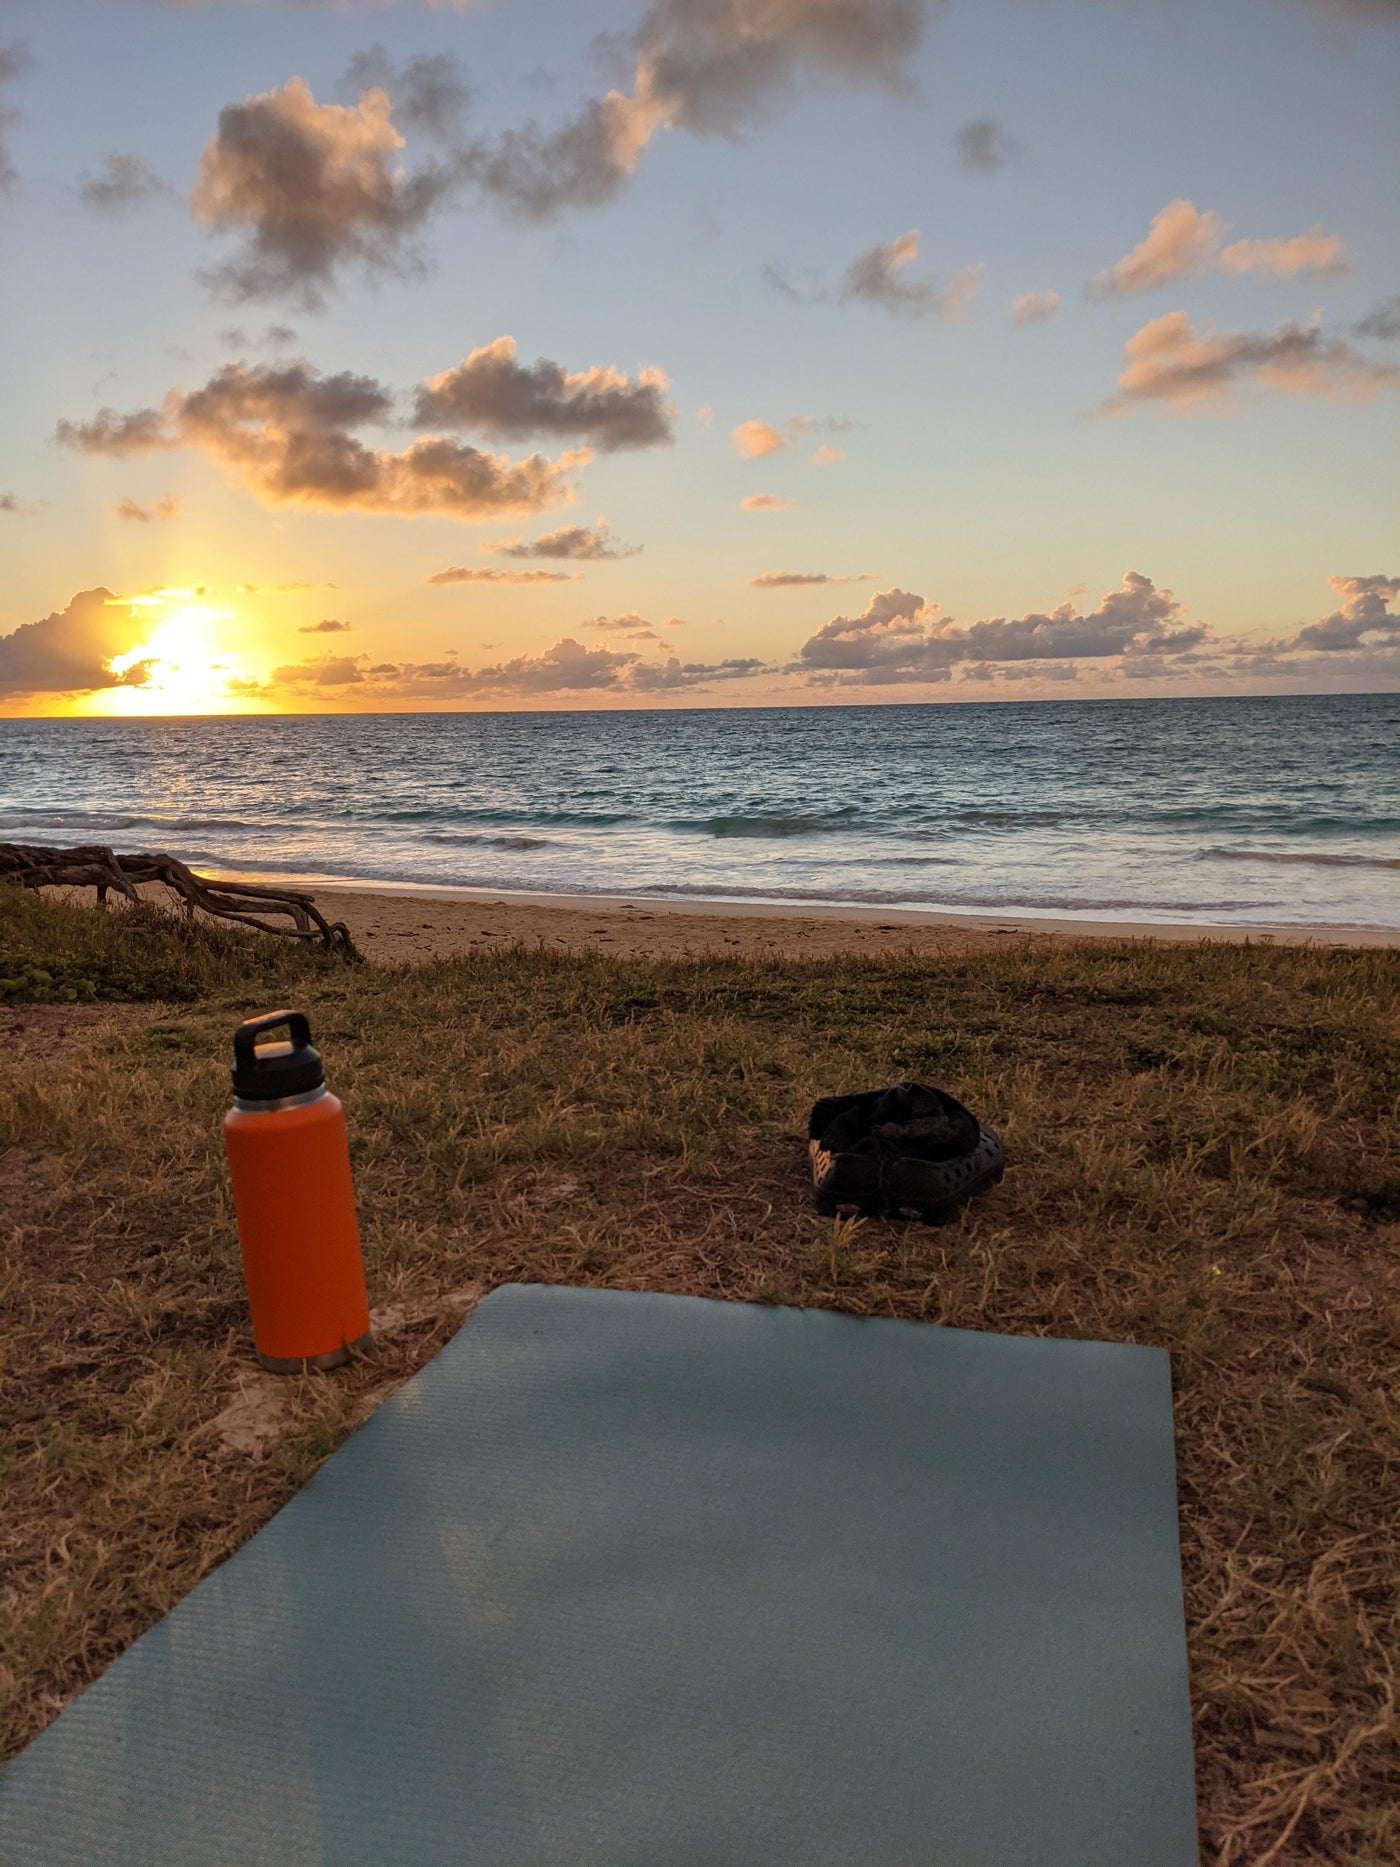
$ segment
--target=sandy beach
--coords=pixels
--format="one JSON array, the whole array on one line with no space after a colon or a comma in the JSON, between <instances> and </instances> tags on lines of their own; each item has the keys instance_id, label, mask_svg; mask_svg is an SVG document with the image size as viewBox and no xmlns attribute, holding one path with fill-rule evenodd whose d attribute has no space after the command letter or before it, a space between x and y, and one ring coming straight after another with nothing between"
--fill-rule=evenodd
<instances>
[{"instance_id":1,"label":"sandy beach","mask_svg":"<svg viewBox=\"0 0 1400 1867\"><path fill-rule=\"evenodd\" d=\"M516 944L570 951L593 949L612 955L664 959L709 952L819 958L839 953L900 954L982 948L1015 938L1051 942L1077 939L1310 943L1326 946L1391 946L1400 938L1395 929L1334 926L1218 927L1037 917L946 915L852 904L818 908L802 905L591 896L536 895L440 888L362 888L300 880L285 885L305 888L347 925L365 956L380 962L406 962Z\"/></svg>"}]
</instances>

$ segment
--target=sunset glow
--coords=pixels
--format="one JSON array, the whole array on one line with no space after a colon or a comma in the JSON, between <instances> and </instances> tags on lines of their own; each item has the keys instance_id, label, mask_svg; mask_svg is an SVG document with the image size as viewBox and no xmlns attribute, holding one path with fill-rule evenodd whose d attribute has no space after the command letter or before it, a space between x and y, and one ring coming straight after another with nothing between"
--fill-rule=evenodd
<instances>
[{"instance_id":1,"label":"sunset glow","mask_svg":"<svg viewBox=\"0 0 1400 1867\"><path fill-rule=\"evenodd\" d=\"M250 711L248 698L230 687L230 682L247 679L242 663L228 648L224 624L238 622L238 612L184 599L191 594L186 590L164 590L122 601L120 606L150 613L165 610L153 629L134 646L111 659L107 668L121 683L80 698L72 710L82 714L120 716L180 716Z\"/></svg>"},{"instance_id":2,"label":"sunset glow","mask_svg":"<svg viewBox=\"0 0 1400 1867\"><path fill-rule=\"evenodd\" d=\"M479 5L11 0L0 33L0 229L8 375L0 459L0 714L366 713L773 706L1376 691L1400 683L1400 574L1393 519L1400 385L1392 96L1397 33L1381 0L1181 0L1169 30L1159 8L1013 0L569 0ZM1349 100L1342 114L1278 107L1319 90ZM1142 71L1171 107L1145 134ZM1065 115L1065 96L1095 99L1092 135ZM93 292L94 279L149 279L148 293ZM135 74L89 97L92 70Z\"/></svg>"}]
</instances>

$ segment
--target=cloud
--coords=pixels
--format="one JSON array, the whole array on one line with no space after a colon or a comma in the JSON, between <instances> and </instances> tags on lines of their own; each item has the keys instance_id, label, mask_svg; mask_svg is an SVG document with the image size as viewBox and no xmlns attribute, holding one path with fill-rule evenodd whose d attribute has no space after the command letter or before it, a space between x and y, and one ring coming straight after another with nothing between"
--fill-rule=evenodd
<instances>
[{"instance_id":1,"label":"cloud","mask_svg":"<svg viewBox=\"0 0 1400 1867\"><path fill-rule=\"evenodd\" d=\"M1147 235L1129 254L1089 280L1085 291L1090 298L1104 299L1151 290L1176 280L1218 271L1235 276L1258 272L1282 281L1303 274L1333 275L1347 270L1349 261L1345 239L1315 226L1306 233L1287 239L1247 239L1224 244L1229 225L1214 210L1199 212L1190 200L1176 199L1156 214Z\"/></svg>"},{"instance_id":2,"label":"cloud","mask_svg":"<svg viewBox=\"0 0 1400 1867\"><path fill-rule=\"evenodd\" d=\"M752 512L766 512L794 510L800 502L793 500L784 500L776 494L751 494L739 502L741 510Z\"/></svg>"},{"instance_id":3,"label":"cloud","mask_svg":"<svg viewBox=\"0 0 1400 1867\"><path fill-rule=\"evenodd\" d=\"M1217 335L1212 324L1194 328L1183 310L1150 321L1127 340L1117 390L1095 413L1116 416L1153 403L1174 412L1227 411L1235 405L1237 388L1252 381L1283 393L1369 402L1380 389L1400 382L1400 368L1371 360L1340 338L1325 336L1318 326L1287 322L1271 333L1227 332Z\"/></svg>"},{"instance_id":4,"label":"cloud","mask_svg":"<svg viewBox=\"0 0 1400 1867\"><path fill-rule=\"evenodd\" d=\"M114 508L116 517L123 521L147 524L157 521L167 521L175 519L180 513L181 501L177 495L166 495L150 506L144 506L129 497L123 497Z\"/></svg>"},{"instance_id":5,"label":"cloud","mask_svg":"<svg viewBox=\"0 0 1400 1867\"><path fill-rule=\"evenodd\" d=\"M361 667L362 657L338 656L328 654L315 660L298 664L288 664L272 669L269 682L275 686L321 686L340 687L360 684L365 678Z\"/></svg>"},{"instance_id":6,"label":"cloud","mask_svg":"<svg viewBox=\"0 0 1400 1867\"><path fill-rule=\"evenodd\" d=\"M1210 637L1204 625L1183 623L1180 604L1169 590L1157 590L1150 578L1128 571L1120 589L1106 594L1095 611L1081 615L1067 602L1047 614L1031 613L1015 619L991 618L958 628L924 597L896 588L877 593L858 618L836 617L802 645L795 669L838 684L885 685L947 681L959 665L1013 663L1143 656L1170 657L1197 651Z\"/></svg>"},{"instance_id":7,"label":"cloud","mask_svg":"<svg viewBox=\"0 0 1400 1867\"><path fill-rule=\"evenodd\" d=\"M762 458L784 450L790 445L790 440L769 423L758 419L753 419L737 425L731 432L731 439L740 457L744 459Z\"/></svg>"},{"instance_id":8,"label":"cloud","mask_svg":"<svg viewBox=\"0 0 1400 1867\"><path fill-rule=\"evenodd\" d=\"M435 160L410 172L395 160L405 141L392 122L388 96L381 90L368 90L355 106L318 105L304 80L295 77L281 88L223 108L216 133L205 146L190 202L195 218L215 231L242 234L242 250L206 275L213 286L242 301L284 294L312 310L324 304L325 291L345 267L413 274L424 268L412 238L453 190L453 167Z\"/></svg>"},{"instance_id":9,"label":"cloud","mask_svg":"<svg viewBox=\"0 0 1400 1867\"><path fill-rule=\"evenodd\" d=\"M811 457L811 465L822 466L838 463L846 458L843 448L826 443L822 443L814 452Z\"/></svg>"},{"instance_id":10,"label":"cloud","mask_svg":"<svg viewBox=\"0 0 1400 1867\"><path fill-rule=\"evenodd\" d=\"M373 448L352 433L358 427L391 419L393 395L375 380L346 372L324 377L304 362L284 366L229 364L193 392L172 391L159 411L147 409L125 417L105 408L90 423L59 422L59 443L85 452L118 456L178 446L193 447L210 455L268 506L301 505L324 509L409 516L431 514L468 521L539 511L574 498L569 473L592 458L587 449L571 451L552 461L537 454L516 462L440 436L422 436L399 453Z\"/></svg>"},{"instance_id":11,"label":"cloud","mask_svg":"<svg viewBox=\"0 0 1400 1867\"><path fill-rule=\"evenodd\" d=\"M965 122L956 132L955 138L959 167L966 173L994 173L1007 165L1019 152L1019 146L995 118L987 117Z\"/></svg>"},{"instance_id":12,"label":"cloud","mask_svg":"<svg viewBox=\"0 0 1400 1867\"><path fill-rule=\"evenodd\" d=\"M1288 649L1312 649L1329 654L1369 646L1400 646L1400 617L1389 607L1400 595L1400 577L1376 576L1331 576L1327 582L1341 600L1338 610L1303 628L1283 646Z\"/></svg>"},{"instance_id":13,"label":"cloud","mask_svg":"<svg viewBox=\"0 0 1400 1867\"><path fill-rule=\"evenodd\" d=\"M873 580L869 573L856 576L841 576L822 573L785 572L766 572L748 580L751 587L768 590L829 585L844 585Z\"/></svg>"},{"instance_id":14,"label":"cloud","mask_svg":"<svg viewBox=\"0 0 1400 1867\"><path fill-rule=\"evenodd\" d=\"M1396 294L1376 304L1353 328L1355 334L1364 338L1387 340L1400 337L1400 294Z\"/></svg>"},{"instance_id":15,"label":"cloud","mask_svg":"<svg viewBox=\"0 0 1400 1867\"><path fill-rule=\"evenodd\" d=\"M596 366L574 373L543 357L528 367L518 363L514 338L503 336L475 350L460 365L428 379L418 388L414 416L419 425L474 428L513 438L534 434L578 436L603 452L673 443L675 410L664 398L668 383L665 373L654 367L641 369L635 381L611 366Z\"/></svg>"},{"instance_id":16,"label":"cloud","mask_svg":"<svg viewBox=\"0 0 1400 1867\"><path fill-rule=\"evenodd\" d=\"M525 695L603 691L636 694L651 694L705 686L716 680L743 678L761 669L763 664L755 659L733 660L717 663L683 663L674 655L663 662L647 662L636 651L584 647L576 638L566 637L539 656L523 656L464 675L457 691L482 695L499 694Z\"/></svg>"},{"instance_id":17,"label":"cloud","mask_svg":"<svg viewBox=\"0 0 1400 1867\"><path fill-rule=\"evenodd\" d=\"M294 328L282 323L269 323L260 336L252 335L241 326L226 327L217 332L220 343L228 349L241 350L260 347L276 349L288 347L297 341L297 333Z\"/></svg>"},{"instance_id":18,"label":"cloud","mask_svg":"<svg viewBox=\"0 0 1400 1867\"><path fill-rule=\"evenodd\" d=\"M381 91L389 97L393 114L399 124L450 146L460 142L462 130L461 118L470 100L470 91L452 54L442 53L415 56L396 69L383 46L376 44L352 57L343 82L357 95L373 90Z\"/></svg>"},{"instance_id":19,"label":"cloud","mask_svg":"<svg viewBox=\"0 0 1400 1867\"><path fill-rule=\"evenodd\" d=\"M454 655L437 663L369 664L368 657L328 657L273 669L266 692L275 686L290 691L354 686L360 704L382 698L430 699L528 697L598 693L629 697L708 688L713 683L746 678L766 670L758 658L733 658L715 663L683 662L677 656L648 661L638 650L586 644L569 635L538 655L523 655L474 670L462 666ZM614 619L598 618L584 627L612 629L630 639L655 639L654 633L641 617L633 615Z\"/></svg>"},{"instance_id":20,"label":"cloud","mask_svg":"<svg viewBox=\"0 0 1400 1867\"><path fill-rule=\"evenodd\" d=\"M633 611L614 617L602 615L587 619L580 627L592 633L616 633L634 637L641 636L659 640L652 625L637 612ZM671 628L679 628L687 626L680 618L673 617L665 620L661 626Z\"/></svg>"},{"instance_id":21,"label":"cloud","mask_svg":"<svg viewBox=\"0 0 1400 1867\"><path fill-rule=\"evenodd\" d=\"M36 504L23 501L12 491L0 493L0 514L16 516L36 516L42 508L42 504Z\"/></svg>"},{"instance_id":22,"label":"cloud","mask_svg":"<svg viewBox=\"0 0 1400 1867\"><path fill-rule=\"evenodd\" d=\"M623 559L639 554L644 547L626 545L614 539L607 521L600 519L594 527L569 526L544 534L532 541L504 540L481 546L486 553L517 559L539 558L584 561L599 561Z\"/></svg>"},{"instance_id":23,"label":"cloud","mask_svg":"<svg viewBox=\"0 0 1400 1867\"><path fill-rule=\"evenodd\" d=\"M1219 256L1220 269L1233 277L1257 272L1284 281L1300 275L1337 275L1350 269L1346 243L1340 235L1326 233L1320 226L1314 226L1304 234L1285 239L1244 239L1225 245Z\"/></svg>"},{"instance_id":24,"label":"cloud","mask_svg":"<svg viewBox=\"0 0 1400 1867\"><path fill-rule=\"evenodd\" d=\"M4 89L28 71L34 62L24 42L15 42L7 46L0 46L0 195L17 189L19 177L9 153L7 135L21 120L21 112L4 101Z\"/></svg>"},{"instance_id":25,"label":"cloud","mask_svg":"<svg viewBox=\"0 0 1400 1867\"><path fill-rule=\"evenodd\" d=\"M683 663L673 656L661 663L638 662L628 673L626 685L633 693L656 694L697 688L705 690L717 682L746 679L769 671L758 657L730 658L718 663Z\"/></svg>"},{"instance_id":26,"label":"cloud","mask_svg":"<svg viewBox=\"0 0 1400 1867\"><path fill-rule=\"evenodd\" d=\"M740 458L747 460L763 458L793 448L818 431L845 432L855 425L851 420L831 418L818 419L807 415L800 414L789 417L780 428L764 420L754 419L740 423L731 432L731 440ZM845 457L841 449L823 444L812 456L814 464L830 464Z\"/></svg>"},{"instance_id":27,"label":"cloud","mask_svg":"<svg viewBox=\"0 0 1400 1867\"><path fill-rule=\"evenodd\" d=\"M55 430L59 444L80 452L117 458L124 458L177 446L179 441L169 430L159 411L147 408L124 416L105 406L91 421L82 424L60 419Z\"/></svg>"},{"instance_id":28,"label":"cloud","mask_svg":"<svg viewBox=\"0 0 1400 1867\"><path fill-rule=\"evenodd\" d=\"M930 317L957 320L964 316L968 305L979 289L985 268L981 262L962 268L944 288L939 288L929 281L906 281L901 275L918 256L920 235L918 229L912 229L885 245L876 245L861 252L848 266L842 286L842 296L882 306L894 315L915 318Z\"/></svg>"},{"instance_id":29,"label":"cloud","mask_svg":"<svg viewBox=\"0 0 1400 1867\"><path fill-rule=\"evenodd\" d=\"M504 570L492 568L453 566L422 579L425 585L441 585L471 583L513 584L518 585L580 581L582 573L572 574L542 570Z\"/></svg>"},{"instance_id":30,"label":"cloud","mask_svg":"<svg viewBox=\"0 0 1400 1867\"><path fill-rule=\"evenodd\" d=\"M1193 276L1210 269L1218 255L1227 226L1213 210L1200 214L1189 200L1180 199L1167 204L1154 218L1147 236L1124 258L1092 277L1085 289L1090 297L1105 298L1145 291L1179 278Z\"/></svg>"},{"instance_id":31,"label":"cloud","mask_svg":"<svg viewBox=\"0 0 1400 1867\"><path fill-rule=\"evenodd\" d=\"M112 673L108 664L128 647L131 630L129 611L123 618L116 600L108 589L101 587L78 593L66 608L0 637L0 697L53 693L76 693L121 685L142 686L148 677L149 665L140 662L119 676Z\"/></svg>"},{"instance_id":32,"label":"cloud","mask_svg":"<svg viewBox=\"0 0 1400 1867\"><path fill-rule=\"evenodd\" d=\"M824 302L827 295L817 282L817 276L812 268L803 268L803 275L811 282L801 287L795 284L787 271L771 262L765 262L761 270L765 282L791 302L802 305Z\"/></svg>"},{"instance_id":33,"label":"cloud","mask_svg":"<svg viewBox=\"0 0 1400 1867\"><path fill-rule=\"evenodd\" d=\"M586 101L574 119L549 132L532 122L464 152L464 170L506 211L523 219L546 220L569 208L601 205L613 199L631 180L652 140L664 129L731 138L808 72L836 75L849 81L907 87L906 63L921 41L927 0L657 0L645 12L628 45L633 88Z\"/></svg>"},{"instance_id":34,"label":"cloud","mask_svg":"<svg viewBox=\"0 0 1400 1867\"><path fill-rule=\"evenodd\" d=\"M1060 305L1060 294L1052 289L1042 292L1025 294L1013 300L1009 308L1010 321L1017 326L1025 326L1043 321L1053 315Z\"/></svg>"},{"instance_id":35,"label":"cloud","mask_svg":"<svg viewBox=\"0 0 1400 1867\"><path fill-rule=\"evenodd\" d=\"M309 634L326 634L350 632L352 628L351 622L334 619L324 619L316 623L299 626L298 633Z\"/></svg>"},{"instance_id":36,"label":"cloud","mask_svg":"<svg viewBox=\"0 0 1400 1867\"><path fill-rule=\"evenodd\" d=\"M85 205L99 211L120 212L154 196L172 192L169 186L142 155L134 152L109 151L105 158L102 171L95 176L85 174L79 178L79 194Z\"/></svg>"}]
</instances>

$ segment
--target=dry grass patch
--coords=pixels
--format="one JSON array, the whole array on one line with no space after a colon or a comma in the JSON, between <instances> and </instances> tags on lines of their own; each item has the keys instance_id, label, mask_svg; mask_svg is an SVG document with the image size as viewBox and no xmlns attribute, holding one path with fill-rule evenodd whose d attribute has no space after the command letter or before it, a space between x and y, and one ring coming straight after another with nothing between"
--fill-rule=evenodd
<instances>
[{"instance_id":1,"label":"dry grass patch","mask_svg":"<svg viewBox=\"0 0 1400 1867\"><path fill-rule=\"evenodd\" d=\"M652 962L500 951L409 969L300 967L224 935L232 975L93 1034L91 1044L0 1085L0 1137L27 1190L4 1205L5 1415L13 1425L5 1474L7 1745L13 1749L274 1511L386 1392L435 1352L481 1291L509 1279L654 1289L926 1319L964 1327L1157 1343L1173 1353L1184 1558L1204 1841L1214 1860L1379 1863L1400 1859L1400 1730L1394 1698L1400 1553L1400 998L1395 957L1385 949L1012 943L918 959ZM228 1036L237 1016L292 995L307 1009L350 1117L377 1345L348 1371L272 1383L253 1364L219 1138ZM820 1221L807 1196L803 1119L816 1095L910 1076L945 1084L1003 1132L1007 1179L952 1228Z\"/></svg>"}]
</instances>

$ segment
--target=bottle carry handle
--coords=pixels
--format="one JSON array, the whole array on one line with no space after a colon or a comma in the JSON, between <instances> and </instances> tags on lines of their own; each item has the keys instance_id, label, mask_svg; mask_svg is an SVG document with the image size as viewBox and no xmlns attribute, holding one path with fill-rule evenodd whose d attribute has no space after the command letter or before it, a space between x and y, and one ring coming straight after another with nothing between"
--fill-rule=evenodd
<instances>
[{"instance_id":1,"label":"bottle carry handle","mask_svg":"<svg viewBox=\"0 0 1400 1867\"><path fill-rule=\"evenodd\" d=\"M288 1010L280 1010L244 1020L237 1026L233 1041L236 1068L250 1070L256 1067L256 1040L268 1031L286 1027L293 1051L312 1047L309 1021L304 1013Z\"/></svg>"}]
</instances>

